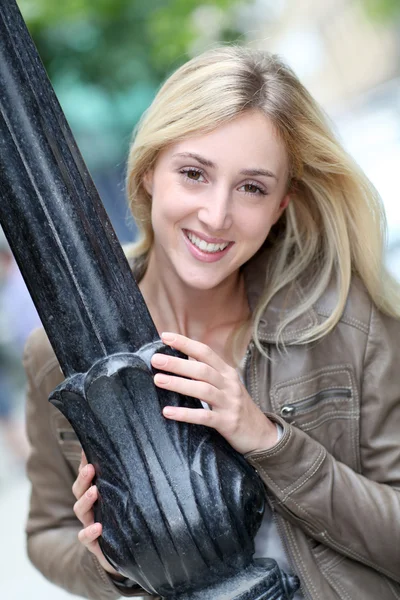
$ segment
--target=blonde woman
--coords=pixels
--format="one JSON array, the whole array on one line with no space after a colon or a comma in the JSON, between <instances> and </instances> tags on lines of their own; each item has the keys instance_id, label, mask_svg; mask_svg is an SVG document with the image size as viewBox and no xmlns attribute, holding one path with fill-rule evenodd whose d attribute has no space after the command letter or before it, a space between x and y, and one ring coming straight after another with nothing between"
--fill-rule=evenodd
<instances>
[{"instance_id":1,"label":"blonde woman","mask_svg":"<svg viewBox=\"0 0 400 600\"><path fill-rule=\"evenodd\" d=\"M139 125L130 151L127 182L130 207L142 235L130 252L133 270L162 340L191 357L189 361L155 354L152 365L168 373L155 375L155 385L202 399L205 410L166 407L164 418L214 427L256 468L265 485L268 509L256 538L256 555L275 557L283 569L298 574L302 586L296 597L317 600L368 598L393 599L400 598L400 448L397 435L400 422L400 351L399 290L382 265L384 218L378 194L335 138L324 114L290 69L277 57L241 48L225 47L210 51L186 63L167 80ZM44 399L62 378L44 333L37 330L28 342L25 358L29 380L28 429L33 448L28 470L32 485L32 499L27 529L29 554L34 564L52 581L75 594L98 600L145 594L135 583L121 578L104 559L98 543L102 524L94 523L92 507L97 497L93 466L81 463L79 442L68 437L69 423Z\"/></svg>"}]
</instances>

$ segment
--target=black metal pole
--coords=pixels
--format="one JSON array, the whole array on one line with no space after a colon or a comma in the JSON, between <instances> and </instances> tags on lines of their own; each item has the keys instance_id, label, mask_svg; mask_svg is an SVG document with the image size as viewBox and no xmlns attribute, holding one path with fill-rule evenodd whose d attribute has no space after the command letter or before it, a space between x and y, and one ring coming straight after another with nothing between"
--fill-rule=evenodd
<instances>
[{"instance_id":1,"label":"black metal pole","mask_svg":"<svg viewBox=\"0 0 400 600\"><path fill-rule=\"evenodd\" d=\"M2 180L0 214L4 230L65 375L86 371L95 360L112 352L135 351L143 344L143 340L152 341L158 337L142 297L134 283L127 262L46 75L35 48L14 2L1 1L1 25L0 102L2 117L0 124L0 143Z\"/></svg>"},{"instance_id":2,"label":"black metal pole","mask_svg":"<svg viewBox=\"0 0 400 600\"><path fill-rule=\"evenodd\" d=\"M160 412L167 403L201 408L199 401L155 389L150 359L154 351L172 352L163 346L73 138L14 0L0 0L0 220L66 378L49 398L71 422L91 463L95 465L100 498L96 507L97 519L103 523L101 546L110 563L152 593L175 600L219 600L230 598L237 600L282 600L291 598L298 583L284 575L273 560L252 561L253 539L263 514L264 489L254 470L214 430L165 420Z\"/></svg>"}]
</instances>

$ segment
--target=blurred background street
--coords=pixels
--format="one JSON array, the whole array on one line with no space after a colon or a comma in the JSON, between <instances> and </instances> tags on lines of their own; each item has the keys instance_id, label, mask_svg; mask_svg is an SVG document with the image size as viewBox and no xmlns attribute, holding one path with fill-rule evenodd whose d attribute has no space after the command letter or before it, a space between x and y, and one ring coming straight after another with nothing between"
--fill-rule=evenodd
<instances>
[{"instance_id":1,"label":"blurred background street","mask_svg":"<svg viewBox=\"0 0 400 600\"><path fill-rule=\"evenodd\" d=\"M25 552L24 525L22 517L27 512L29 488L28 483L22 473L6 459L2 465L2 469L7 468L6 479L2 471L0 479L0 515L1 538L2 542L0 551L1 569L0 598L4 600L67 600L73 598L70 594L46 581L43 577L29 562ZM1 447L2 457L5 449Z\"/></svg>"},{"instance_id":2,"label":"blurred background street","mask_svg":"<svg viewBox=\"0 0 400 600\"><path fill-rule=\"evenodd\" d=\"M364 170L382 196L388 220L387 263L395 275L400 278L400 211L398 173L400 169L400 4L398 0L188 0L65 0L59 3L52 0L18 0L19 4L68 120L120 240L124 243L134 240L135 227L128 215L124 198L124 178L125 160L133 128L165 77L188 58L220 42L245 44L280 54L292 67L306 86L326 110L345 146ZM28 446L24 433L24 375L20 365L23 348L28 333L40 323L5 239L0 233L0 537L0 600L65 600L72 597L47 582L30 565L25 553L24 526L30 488L23 473Z\"/></svg>"}]
</instances>

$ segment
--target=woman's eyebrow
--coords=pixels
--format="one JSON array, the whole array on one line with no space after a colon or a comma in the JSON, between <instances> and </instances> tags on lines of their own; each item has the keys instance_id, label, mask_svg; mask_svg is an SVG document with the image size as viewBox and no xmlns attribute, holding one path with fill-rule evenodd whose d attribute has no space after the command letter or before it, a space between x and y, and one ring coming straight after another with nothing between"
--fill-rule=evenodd
<instances>
[{"instance_id":1,"label":"woman's eyebrow","mask_svg":"<svg viewBox=\"0 0 400 600\"><path fill-rule=\"evenodd\" d=\"M216 168L216 164L211 161L205 158L198 154L189 152L186 152L182 153L177 153L173 155L173 157L188 158L192 158L196 160L201 164L204 166L211 168Z\"/></svg>"},{"instance_id":2,"label":"woman's eyebrow","mask_svg":"<svg viewBox=\"0 0 400 600\"><path fill-rule=\"evenodd\" d=\"M209 168L216 169L216 164L210 160L196 153L188 152L184 152L182 153L177 153L173 155L173 158L177 157L182 158L192 158L204 166ZM251 177L262 176L273 178L278 181L277 176L272 172L268 170L262 169L245 169L241 171L240 170L240 174Z\"/></svg>"},{"instance_id":3,"label":"woman's eyebrow","mask_svg":"<svg viewBox=\"0 0 400 600\"><path fill-rule=\"evenodd\" d=\"M277 180L278 182L278 177L272 172L268 170L262 169L245 169L240 172L241 174L252 177L263 176L273 178Z\"/></svg>"}]
</instances>

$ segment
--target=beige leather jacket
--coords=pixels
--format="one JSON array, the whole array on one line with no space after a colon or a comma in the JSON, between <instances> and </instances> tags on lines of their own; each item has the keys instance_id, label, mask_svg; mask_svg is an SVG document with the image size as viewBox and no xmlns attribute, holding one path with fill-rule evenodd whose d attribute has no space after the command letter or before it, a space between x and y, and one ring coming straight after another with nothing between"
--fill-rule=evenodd
<instances>
[{"instance_id":1,"label":"beige leather jacket","mask_svg":"<svg viewBox=\"0 0 400 600\"><path fill-rule=\"evenodd\" d=\"M400 600L400 323L381 314L375 309L361 284L356 279L352 285L345 311L337 327L320 342L310 345L289 347L287 354L279 355L274 344L276 327L282 308L282 297L275 297L261 322L260 337L270 360L262 356L251 343L246 357L245 380L254 401L272 418L283 424L283 436L276 446L267 451L250 454L246 457L263 479L284 545L294 570L300 577L305 598L315 600ZM74 498L70 489L77 473L81 452L79 443L68 422L46 399L63 377L43 330L37 330L31 336L26 346L25 363L29 385L27 412L28 432L33 447L27 470L33 487L27 528L29 556L38 569L49 579L72 593L96 600L111 600L124 595L146 595L139 589L121 594L94 558L76 539L80 526L73 512ZM286 332L286 341L295 340L299 332L326 318L333 306L336 291L328 290L313 309L296 321ZM247 269L247 286L250 304L254 304L260 289L258 272ZM302 291L298 287L291 301L297 303Z\"/></svg>"}]
</instances>

